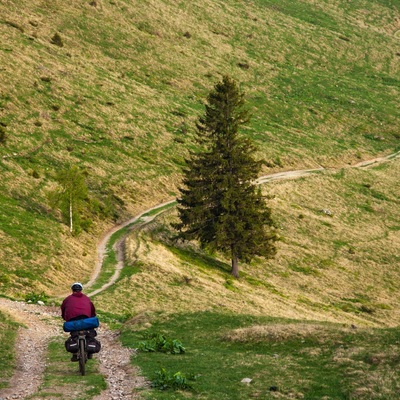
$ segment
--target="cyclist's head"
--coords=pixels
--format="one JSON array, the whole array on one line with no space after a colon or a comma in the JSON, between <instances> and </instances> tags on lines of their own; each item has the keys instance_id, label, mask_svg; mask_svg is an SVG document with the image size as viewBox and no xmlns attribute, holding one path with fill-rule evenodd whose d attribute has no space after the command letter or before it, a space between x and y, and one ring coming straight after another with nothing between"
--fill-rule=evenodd
<instances>
[{"instance_id":1,"label":"cyclist's head","mask_svg":"<svg viewBox=\"0 0 400 400\"><path fill-rule=\"evenodd\" d=\"M78 292L83 290L83 287L81 283L77 282L76 282L71 285L71 288L73 292Z\"/></svg>"}]
</instances>

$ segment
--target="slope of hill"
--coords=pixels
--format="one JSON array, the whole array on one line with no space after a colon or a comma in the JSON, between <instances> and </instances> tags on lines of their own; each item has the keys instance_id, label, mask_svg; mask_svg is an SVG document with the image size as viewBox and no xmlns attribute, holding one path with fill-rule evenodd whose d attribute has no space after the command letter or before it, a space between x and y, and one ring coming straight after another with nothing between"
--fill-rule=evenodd
<instances>
[{"instance_id":1,"label":"slope of hill","mask_svg":"<svg viewBox=\"0 0 400 400\"><path fill-rule=\"evenodd\" d=\"M121 280L109 290L96 296L96 303L105 311L122 315L134 315L150 312L182 313L203 311L218 312L222 310L236 314L265 315L281 318L327 321L370 326L398 326L400 322L397 301L400 294L399 257L399 189L398 180L400 164L398 160L364 169L352 168L321 172L302 178L270 182L262 187L270 200L281 238L276 258L269 260L258 260L248 265L242 264L241 280L236 281L229 274L230 262L220 257L215 258L194 247L174 242L170 224L176 217L173 209L147 226L145 230L131 235L127 241L126 252L127 260Z\"/></svg>"},{"instance_id":2,"label":"slope of hill","mask_svg":"<svg viewBox=\"0 0 400 400\"><path fill-rule=\"evenodd\" d=\"M322 165L331 167L392 151L399 146L399 47L400 11L396 1L303 1L203 1L199 2L99 0L77 3L5 0L0 5L0 125L7 138L0 145L1 192L0 197L0 281L2 293L18 297L29 291L54 291L73 277L86 281L95 263L95 244L100 233L114 222L174 196L185 151L192 146L193 123L201 111L204 98L222 74L230 74L242 84L254 116L245 133L258 142L261 154L269 163L264 172ZM47 194L55 185L56 171L77 164L85 170L91 199L103 212L86 217L94 222L90 230L72 238L57 214L51 214Z\"/></svg>"}]
</instances>

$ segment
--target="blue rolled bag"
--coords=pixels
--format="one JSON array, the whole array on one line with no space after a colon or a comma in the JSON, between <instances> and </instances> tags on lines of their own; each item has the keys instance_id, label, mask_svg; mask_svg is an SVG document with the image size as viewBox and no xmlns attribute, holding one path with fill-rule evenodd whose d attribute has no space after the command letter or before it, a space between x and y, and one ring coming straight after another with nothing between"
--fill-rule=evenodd
<instances>
[{"instance_id":1,"label":"blue rolled bag","mask_svg":"<svg viewBox=\"0 0 400 400\"><path fill-rule=\"evenodd\" d=\"M82 330L86 330L93 329L99 327L99 321L98 317L89 317L91 318L86 318L72 321L64 322L63 326L64 332L70 332Z\"/></svg>"}]
</instances>

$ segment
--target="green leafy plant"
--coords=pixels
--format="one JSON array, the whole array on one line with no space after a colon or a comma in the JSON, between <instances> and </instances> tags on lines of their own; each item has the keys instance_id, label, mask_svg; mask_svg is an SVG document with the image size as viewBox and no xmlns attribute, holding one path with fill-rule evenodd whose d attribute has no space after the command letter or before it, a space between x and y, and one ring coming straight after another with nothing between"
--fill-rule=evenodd
<instances>
[{"instance_id":1,"label":"green leafy plant","mask_svg":"<svg viewBox=\"0 0 400 400\"><path fill-rule=\"evenodd\" d=\"M31 292L25 296L25 301L28 302L37 303L38 301L42 301L43 303L47 303L48 299L48 296L43 292L39 293Z\"/></svg>"},{"instance_id":2,"label":"green leafy plant","mask_svg":"<svg viewBox=\"0 0 400 400\"><path fill-rule=\"evenodd\" d=\"M172 374L165 369L166 368L162 368L156 372L156 377L152 383L152 387L161 390L173 389L174 390L187 390L193 388L188 382L189 379L194 379L194 377L189 378L185 375L180 372L175 372L177 373Z\"/></svg>"},{"instance_id":3,"label":"green leafy plant","mask_svg":"<svg viewBox=\"0 0 400 400\"><path fill-rule=\"evenodd\" d=\"M145 352L159 352L171 354L176 354L185 353L185 349L180 341L176 339L172 340L167 338L163 335L159 333L154 333L149 335L148 334L148 339L139 343L138 350Z\"/></svg>"}]
</instances>

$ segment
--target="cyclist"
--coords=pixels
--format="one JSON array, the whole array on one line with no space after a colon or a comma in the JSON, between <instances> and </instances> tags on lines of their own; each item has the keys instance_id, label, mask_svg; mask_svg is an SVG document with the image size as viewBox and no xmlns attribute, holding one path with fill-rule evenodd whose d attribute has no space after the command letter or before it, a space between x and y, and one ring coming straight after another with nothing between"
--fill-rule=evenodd
<instances>
[{"instance_id":1,"label":"cyclist","mask_svg":"<svg viewBox=\"0 0 400 400\"><path fill-rule=\"evenodd\" d=\"M61 307L61 312L62 318L66 321L70 321L82 319L96 316L96 312L95 307L89 297L82 293L83 286L80 282L76 282L71 285L72 294L66 297L63 301ZM88 331L88 336L93 337L97 336L96 330L92 329ZM78 361L77 355L73 354L71 361ZM90 359L92 355L90 353L89 357ZM75 334L71 331L71 335Z\"/></svg>"},{"instance_id":2,"label":"cyclist","mask_svg":"<svg viewBox=\"0 0 400 400\"><path fill-rule=\"evenodd\" d=\"M62 318L66 321L76 320L84 318L92 317L96 316L96 311L94 306L92 302L89 297L82 293L83 286L80 282L76 282L71 285L72 294L65 298L61 306Z\"/></svg>"}]
</instances>

